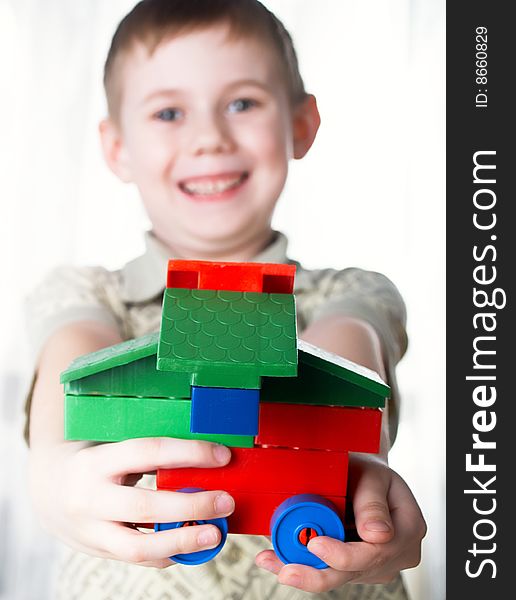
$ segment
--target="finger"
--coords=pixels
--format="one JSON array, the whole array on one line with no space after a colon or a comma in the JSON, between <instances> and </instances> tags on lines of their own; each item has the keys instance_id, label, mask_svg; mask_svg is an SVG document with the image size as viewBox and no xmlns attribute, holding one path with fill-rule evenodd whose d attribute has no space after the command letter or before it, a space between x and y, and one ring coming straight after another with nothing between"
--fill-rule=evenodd
<instances>
[{"instance_id":1,"label":"finger","mask_svg":"<svg viewBox=\"0 0 516 600\"><path fill-rule=\"evenodd\" d=\"M399 523L402 528L414 533L421 541L427 532L427 526L420 508L407 484L401 477L397 477L393 481L390 488L388 500L391 507L392 517L397 531Z\"/></svg>"},{"instance_id":2,"label":"finger","mask_svg":"<svg viewBox=\"0 0 516 600\"><path fill-rule=\"evenodd\" d=\"M103 485L87 502L90 515L101 520L110 521L121 521L131 523L161 523L166 522L203 520L228 516L234 511L235 505L233 498L222 490L187 493L109 485Z\"/></svg>"},{"instance_id":3,"label":"finger","mask_svg":"<svg viewBox=\"0 0 516 600\"><path fill-rule=\"evenodd\" d=\"M342 572L348 572L351 578L355 578L359 572L376 569L389 560L391 553L387 553L385 545L375 545L362 542L341 542L332 538L321 536L311 540L308 545L308 550L323 560L329 567ZM285 566L279 559L273 550L265 550L258 554L255 559L257 566L276 574Z\"/></svg>"},{"instance_id":4,"label":"finger","mask_svg":"<svg viewBox=\"0 0 516 600\"><path fill-rule=\"evenodd\" d=\"M144 561L138 564L140 566L157 568L158 569L162 569L171 567L177 564L169 558L153 561Z\"/></svg>"},{"instance_id":5,"label":"finger","mask_svg":"<svg viewBox=\"0 0 516 600\"><path fill-rule=\"evenodd\" d=\"M379 544L379 545L363 542L342 542L338 540L323 536L311 539L308 545L308 550L323 560L330 567L339 571L354 573L358 571L365 571L377 568L389 559L390 554L387 550L386 545Z\"/></svg>"},{"instance_id":6,"label":"finger","mask_svg":"<svg viewBox=\"0 0 516 600\"><path fill-rule=\"evenodd\" d=\"M258 554L255 558L255 562L258 567L266 570L277 575L283 567L284 563L279 560L279 559L273 550L264 550Z\"/></svg>"},{"instance_id":7,"label":"finger","mask_svg":"<svg viewBox=\"0 0 516 600\"><path fill-rule=\"evenodd\" d=\"M401 477L399 481L394 481L392 487L393 493L397 495L395 506L392 510L392 516L396 533L395 541L397 545L398 559L393 565L398 571L403 569L412 568L418 565L421 559L421 543L427 531L426 523L419 507L413 497L411 492Z\"/></svg>"},{"instance_id":8,"label":"finger","mask_svg":"<svg viewBox=\"0 0 516 600\"><path fill-rule=\"evenodd\" d=\"M393 538L394 530L387 499L389 491L389 481L384 477L378 477L377 470L366 470L362 475L356 486L353 498L353 506L358 534L364 541L372 543L386 543Z\"/></svg>"},{"instance_id":9,"label":"finger","mask_svg":"<svg viewBox=\"0 0 516 600\"><path fill-rule=\"evenodd\" d=\"M178 554L185 554L216 547L221 541L221 532L215 525L203 525L187 527L146 534L119 524L106 524L106 549L113 558L136 564L143 564L157 561L160 566L165 566L167 558Z\"/></svg>"},{"instance_id":10,"label":"finger","mask_svg":"<svg viewBox=\"0 0 516 600\"><path fill-rule=\"evenodd\" d=\"M298 564L286 565L279 559L273 550L266 550L259 553L255 559L257 566L277 575L280 583L302 589L306 591L319 592L329 590L341 585L356 576L356 573L339 573L331 569L326 569L320 570Z\"/></svg>"},{"instance_id":11,"label":"finger","mask_svg":"<svg viewBox=\"0 0 516 600\"><path fill-rule=\"evenodd\" d=\"M111 444L104 444L83 450L96 462L99 472L109 475L118 477L134 473L142 473L154 471L160 468L203 467L219 467L229 462L231 454L229 449L219 444L197 440L188 440L162 437L158 438L137 438Z\"/></svg>"},{"instance_id":12,"label":"finger","mask_svg":"<svg viewBox=\"0 0 516 600\"><path fill-rule=\"evenodd\" d=\"M308 592L319 593L325 592L334 589L355 578L359 574L347 572L340 572L330 568L326 569L317 569L303 565L294 564L285 565L278 575L278 579L279 583L301 589Z\"/></svg>"}]
</instances>

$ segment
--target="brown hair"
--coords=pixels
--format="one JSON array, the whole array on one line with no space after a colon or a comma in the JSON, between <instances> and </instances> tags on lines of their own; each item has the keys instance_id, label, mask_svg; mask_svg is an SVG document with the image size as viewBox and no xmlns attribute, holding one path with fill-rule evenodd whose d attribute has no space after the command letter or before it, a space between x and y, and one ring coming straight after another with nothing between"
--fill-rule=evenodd
<instances>
[{"instance_id":1,"label":"brown hair","mask_svg":"<svg viewBox=\"0 0 516 600\"><path fill-rule=\"evenodd\" d=\"M108 105L109 114L113 117L117 117L120 103L121 87L117 76L123 59L137 42L141 43L151 55L164 40L180 33L186 33L216 24L225 23L229 26L228 36L233 39L249 36L259 37L273 43L282 64L290 102L294 106L307 96L300 73L296 54L291 37L281 22L257 0L141 0L120 22L114 34L104 67L104 84Z\"/></svg>"}]
</instances>

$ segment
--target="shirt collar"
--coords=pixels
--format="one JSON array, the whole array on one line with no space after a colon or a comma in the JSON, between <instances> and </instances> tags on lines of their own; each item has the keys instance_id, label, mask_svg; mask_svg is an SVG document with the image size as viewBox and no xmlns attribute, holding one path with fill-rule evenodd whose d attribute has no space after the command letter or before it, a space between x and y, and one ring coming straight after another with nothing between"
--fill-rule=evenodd
<instances>
[{"instance_id":1,"label":"shirt collar","mask_svg":"<svg viewBox=\"0 0 516 600\"><path fill-rule=\"evenodd\" d=\"M133 303L139 303L149 301L162 294L166 286L168 260L174 257L167 248L151 231L146 231L145 236L145 243L146 249L144 254L126 264L121 270L122 278L121 296L123 301ZM275 263L285 263L290 262L286 255L288 243L287 237L280 232L274 232L273 240L264 250L256 255L250 262Z\"/></svg>"}]
</instances>

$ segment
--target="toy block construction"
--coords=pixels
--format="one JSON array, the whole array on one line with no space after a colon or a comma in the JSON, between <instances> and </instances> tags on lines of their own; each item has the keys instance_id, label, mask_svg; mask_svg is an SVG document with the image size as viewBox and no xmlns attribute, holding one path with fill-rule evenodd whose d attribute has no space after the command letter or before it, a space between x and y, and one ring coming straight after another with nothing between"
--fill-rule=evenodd
<instances>
[{"instance_id":1,"label":"toy block construction","mask_svg":"<svg viewBox=\"0 0 516 600\"><path fill-rule=\"evenodd\" d=\"M114 442L131 438L164 436L223 443L232 449L232 459L226 467L165 469L157 471L156 489L189 492L223 488L235 498L235 512L226 519L154 524L155 531L213 522L222 532L220 545L213 549L170 557L174 561L189 565L203 564L217 555L224 545L228 533L270 535L275 552L284 563L299 563L319 568L328 566L306 548L310 538L320 535L346 540L345 518L349 452L379 452L382 411L390 389L376 373L297 339L294 288L295 266L283 264L239 263L169 260L160 331L77 358L61 376L65 394L65 439Z\"/></svg>"}]
</instances>

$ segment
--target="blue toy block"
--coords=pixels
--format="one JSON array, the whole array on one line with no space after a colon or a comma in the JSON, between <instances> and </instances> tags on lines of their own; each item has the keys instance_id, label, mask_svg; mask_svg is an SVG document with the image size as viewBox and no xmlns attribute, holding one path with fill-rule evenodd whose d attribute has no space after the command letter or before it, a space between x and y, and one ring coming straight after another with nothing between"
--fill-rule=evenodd
<instances>
[{"instance_id":1,"label":"blue toy block","mask_svg":"<svg viewBox=\"0 0 516 600\"><path fill-rule=\"evenodd\" d=\"M259 390L253 389L219 388L213 388L192 386L191 416L190 429L191 433L223 433L239 435L257 435L258 431L259 403Z\"/></svg>"}]
</instances>

